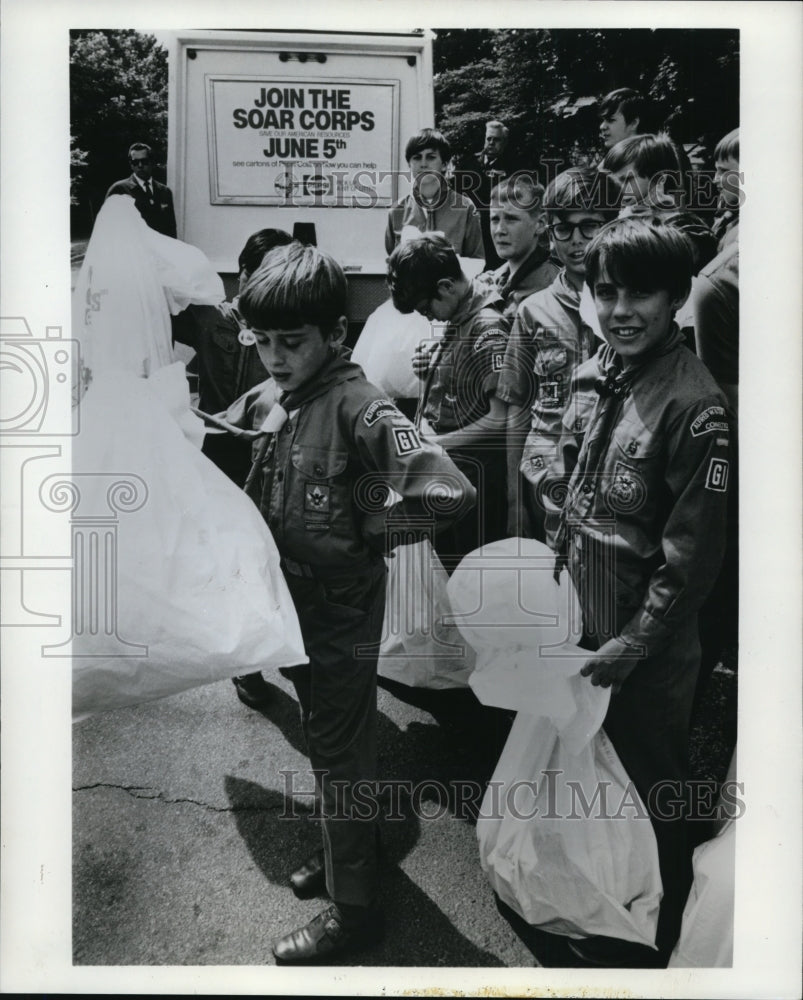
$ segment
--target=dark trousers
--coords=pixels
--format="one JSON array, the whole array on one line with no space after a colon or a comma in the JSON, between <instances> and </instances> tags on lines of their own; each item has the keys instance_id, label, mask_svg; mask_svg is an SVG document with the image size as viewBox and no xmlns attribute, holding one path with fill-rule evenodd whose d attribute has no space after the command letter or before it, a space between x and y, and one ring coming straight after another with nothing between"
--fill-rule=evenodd
<instances>
[{"instance_id":1,"label":"dark trousers","mask_svg":"<svg viewBox=\"0 0 803 1000\"><path fill-rule=\"evenodd\" d=\"M464 556L482 546L506 537L507 504L506 485L506 462L504 450L498 445L491 444L473 449L450 450L448 454L459 470L466 476L477 491L477 504L463 516L438 532L433 540L433 546L447 572L451 575Z\"/></svg>"},{"instance_id":2,"label":"dark trousers","mask_svg":"<svg viewBox=\"0 0 803 1000\"><path fill-rule=\"evenodd\" d=\"M683 911L693 879L688 820L690 801L687 782L689 777L688 752L690 719L699 662L698 627L696 617L684 623L660 652L639 663L624 683L619 693L613 695L603 726L628 774L649 812L657 843L663 890L656 940L660 955L668 958L679 936Z\"/></svg>"},{"instance_id":3,"label":"dark trousers","mask_svg":"<svg viewBox=\"0 0 803 1000\"><path fill-rule=\"evenodd\" d=\"M649 814L656 838L663 890L655 944L663 958L668 959L680 933L682 915L693 878L688 821L690 797L688 751L691 713L700 660L700 651L697 615L691 615L679 623L666 643L637 664L617 694L613 694L603 726ZM575 552L569 564L581 604L587 633L582 645L595 650L608 638L619 633L637 608L620 597L614 576L603 577L593 572L595 559L590 551L596 547L586 544L583 554Z\"/></svg>"},{"instance_id":4,"label":"dark trousers","mask_svg":"<svg viewBox=\"0 0 803 1000\"><path fill-rule=\"evenodd\" d=\"M301 718L321 813L328 893L335 902L365 906L375 901L378 880L376 833L372 788L376 778L376 662L384 615L386 569L382 560L369 569L345 578L323 581L284 573L299 617L309 663L289 670L301 708ZM355 802L354 783L361 782ZM374 648L361 651L362 645Z\"/></svg>"}]
</instances>

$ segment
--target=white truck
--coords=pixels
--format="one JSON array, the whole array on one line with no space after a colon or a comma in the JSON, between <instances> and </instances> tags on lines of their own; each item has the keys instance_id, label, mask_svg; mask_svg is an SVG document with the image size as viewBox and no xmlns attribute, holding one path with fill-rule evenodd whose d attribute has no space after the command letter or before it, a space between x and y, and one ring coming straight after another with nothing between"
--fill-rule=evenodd
<instances>
[{"instance_id":1,"label":"white truck","mask_svg":"<svg viewBox=\"0 0 803 1000\"><path fill-rule=\"evenodd\" d=\"M203 250L229 284L237 271L237 257L248 235L263 227L284 229L334 255L350 275L349 320L359 324L386 295L384 234L389 207L411 189L403 149L409 136L434 122L431 32L387 34L287 31L211 31L175 32L169 44L168 183L174 192L179 237Z\"/></svg>"}]
</instances>

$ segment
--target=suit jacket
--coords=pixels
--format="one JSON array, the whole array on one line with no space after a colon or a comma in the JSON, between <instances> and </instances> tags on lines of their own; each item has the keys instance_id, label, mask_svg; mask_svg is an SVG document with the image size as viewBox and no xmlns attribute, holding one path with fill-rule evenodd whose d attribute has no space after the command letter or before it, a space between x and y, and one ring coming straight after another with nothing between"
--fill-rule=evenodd
<instances>
[{"instance_id":1,"label":"suit jacket","mask_svg":"<svg viewBox=\"0 0 803 1000\"><path fill-rule=\"evenodd\" d=\"M177 230L172 191L165 185L151 178L153 197L152 202L148 197L133 174L127 178L114 183L108 190L106 198L114 194L124 194L133 197L138 210L148 226L172 238L176 238Z\"/></svg>"}]
</instances>

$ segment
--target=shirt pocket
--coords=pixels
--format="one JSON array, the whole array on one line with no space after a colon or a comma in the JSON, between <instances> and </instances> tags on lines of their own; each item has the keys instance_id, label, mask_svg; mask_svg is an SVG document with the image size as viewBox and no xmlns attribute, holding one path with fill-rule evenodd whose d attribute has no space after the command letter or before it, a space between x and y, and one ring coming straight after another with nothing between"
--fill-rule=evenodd
<instances>
[{"instance_id":1,"label":"shirt pocket","mask_svg":"<svg viewBox=\"0 0 803 1000\"><path fill-rule=\"evenodd\" d=\"M294 505L301 501L297 516L302 517L306 531L329 531L333 523L343 518L348 504L347 488L343 477L348 464L348 452L331 450L319 447L294 444L290 456L301 495L288 496L288 502Z\"/></svg>"},{"instance_id":2,"label":"shirt pocket","mask_svg":"<svg viewBox=\"0 0 803 1000\"><path fill-rule=\"evenodd\" d=\"M533 369L538 379L537 401L536 405L546 409L563 409L567 401L571 374L575 359L575 353L557 339L549 338L536 345Z\"/></svg>"},{"instance_id":3,"label":"shirt pocket","mask_svg":"<svg viewBox=\"0 0 803 1000\"><path fill-rule=\"evenodd\" d=\"M659 502L659 495L663 495L661 468L662 445L659 436L645 424L636 413L625 416L614 431L604 487L606 504L613 515L638 515L639 520L652 518Z\"/></svg>"}]
</instances>

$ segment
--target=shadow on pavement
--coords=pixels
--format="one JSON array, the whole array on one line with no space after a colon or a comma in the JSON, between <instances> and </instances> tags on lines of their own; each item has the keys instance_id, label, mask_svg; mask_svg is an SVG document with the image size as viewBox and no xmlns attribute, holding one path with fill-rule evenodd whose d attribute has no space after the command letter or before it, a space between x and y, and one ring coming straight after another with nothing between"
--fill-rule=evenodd
<instances>
[{"instance_id":1,"label":"shadow on pavement","mask_svg":"<svg viewBox=\"0 0 803 1000\"><path fill-rule=\"evenodd\" d=\"M452 922L398 866L416 844L419 836L419 821L407 803L402 804L402 819L383 824L382 831L380 898L388 914L399 915L400 919L392 924L384 941L364 952L332 961L332 965L483 967L503 967L504 963L488 952L476 946L455 928ZM311 808L284 794L267 789L253 782L226 776L224 787L234 812L237 829L258 868L272 884L286 885L289 872L313 852L320 843L320 833ZM296 908L296 902L288 886L288 924L274 929L277 936L296 926L291 915Z\"/></svg>"}]
</instances>

